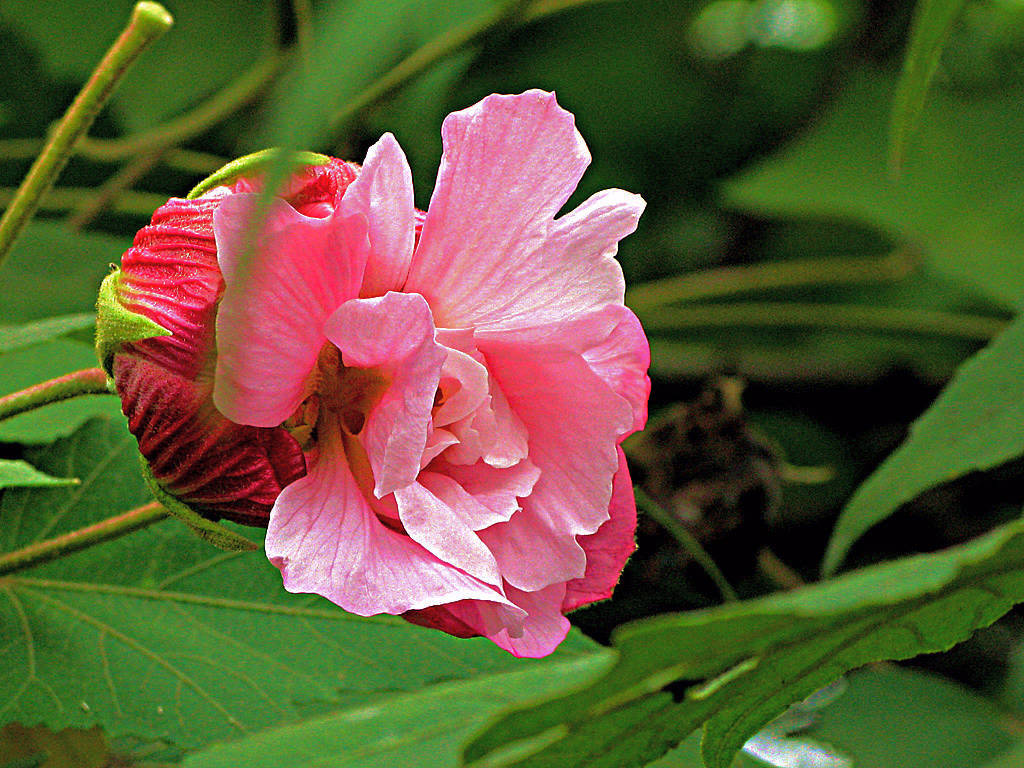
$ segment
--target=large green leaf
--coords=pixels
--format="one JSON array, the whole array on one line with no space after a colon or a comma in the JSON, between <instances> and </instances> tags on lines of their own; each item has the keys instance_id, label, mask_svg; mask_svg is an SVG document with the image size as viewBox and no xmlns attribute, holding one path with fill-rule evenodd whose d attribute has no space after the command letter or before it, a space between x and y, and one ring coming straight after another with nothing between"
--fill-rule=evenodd
<instances>
[{"instance_id":1,"label":"large green leaf","mask_svg":"<svg viewBox=\"0 0 1024 768\"><path fill-rule=\"evenodd\" d=\"M892 168L898 168L909 137L915 128L925 102L926 96L941 55L954 23L965 5L965 0L917 0L916 8L902 73L898 82L893 105L890 129L890 159Z\"/></svg>"},{"instance_id":2,"label":"large green leaf","mask_svg":"<svg viewBox=\"0 0 1024 768\"><path fill-rule=\"evenodd\" d=\"M28 487L52 487L76 485L79 481L74 478L66 478L54 477L40 471L24 461L18 460L0 459L0 490L7 488Z\"/></svg>"},{"instance_id":3,"label":"large green leaf","mask_svg":"<svg viewBox=\"0 0 1024 768\"><path fill-rule=\"evenodd\" d=\"M549 695L592 680L595 674L608 669L612 654L606 651L578 657L554 659L523 669L476 677L468 681L437 684L410 694L394 694L375 698L371 702L215 746L185 759L184 768L234 768L238 766L275 768L344 766L348 768L390 768L394 766L415 766L419 768L457 768L462 741L491 716L508 707L536 697Z\"/></svg>"},{"instance_id":4,"label":"large green leaf","mask_svg":"<svg viewBox=\"0 0 1024 768\"><path fill-rule=\"evenodd\" d=\"M698 724L705 723L703 752L708 768L726 768L746 739L790 705L852 669L874 661L903 658L947 649L1024 600L1024 522L1016 522L960 547L883 564L799 590L711 610L665 616L627 626L614 636L620 659L608 676L578 693L504 716L467 748L468 759L490 758L487 764L541 767L629 768L646 764L684 739ZM521 760L494 752L513 742L535 753ZM675 681L686 691L679 704L662 687Z\"/></svg>"},{"instance_id":5,"label":"large green leaf","mask_svg":"<svg viewBox=\"0 0 1024 768\"><path fill-rule=\"evenodd\" d=\"M99 363L92 345L66 339L58 339L0 355L0 395L4 395L77 370L96 367ZM0 441L30 443L46 443L56 438L69 435L92 416L102 415L122 421L119 398L109 395L89 395L53 404L0 422Z\"/></svg>"},{"instance_id":6,"label":"large green leaf","mask_svg":"<svg viewBox=\"0 0 1024 768\"><path fill-rule=\"evenodd\" d=\"M44 319L20 325L0 326L0 354L28 347L65 336L72 333L92 328L96 320L94 313L76 313Z\"/></svg>"},{"instance_id":7,"label":"large green leaf","mask_svg":"<svg viewBox=\"0 0 1024 768\"><path fill-rule=\"evenodd\" d=\"M1006 306L1024 307L1024 209L1018 204L1024 193L1024 181L1016 170L1024 161L1024 110L1019 109L1023 91L1018 88L969 99L951 92L937 91L924 109L919 135L910 149L903 174L894 182L887 173L885 129L894 80L889 76L863 70L853 75L830 109L811 131L774 157L731 180L725 187L726 198L732 205L756 213L783 216L835 216L849 218L878 227L890 235L919 246L931 267L978 289Z\"/></svg>"},{"instance_id":8,"label":"large green leaf","mask_svg":"<svg viewBox=\"0 0 1024 768\"><path fill-rule=\"evenodd\" d=\"M826 574L835 571L852 544L870 527L889 516L901 505L927 489L975 470L988 469L1024 454L1024 318L1017 321L995 341L962 366L952 381L932 406L912 427L907 439L856 492L837 522L826 552L823 568Z\"/></svg>"},{"instance_id":9,"label":"large green leaf","mask_svg":"<svg viewBox=\"0 0 1024 768\"><path fill-rule=\"evenodd\" d=\"M374 692L415 690L430 683L533 668L536 664L515 659L485 640L461 640L388 617L367 620L351 616L318 597L286 594L278 573L260 553L225 553L192 536L179 522L168 520L124 538L0 579L0 720L59 728L101 725L112 736L127 734L194 747L298 719L306 703L365 700ZM148 500L139 472L134 441L119 425L94 419L73 436L30 456L41 470L80 477L83 483L73 489L8 490L0 500L0 552L84 526ZM576 635L552 658L567 663L592 653L593 645Z\"/></svg>"}]
</instances>

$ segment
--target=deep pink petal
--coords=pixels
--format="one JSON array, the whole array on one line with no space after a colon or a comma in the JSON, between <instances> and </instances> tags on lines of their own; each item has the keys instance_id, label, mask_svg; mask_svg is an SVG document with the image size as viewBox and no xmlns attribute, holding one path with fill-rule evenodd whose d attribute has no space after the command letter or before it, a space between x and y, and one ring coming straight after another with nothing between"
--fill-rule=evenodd
<instances>
[{"instance_id":1,"label":"deep pink petal","mask_svg":"<svg viewBox=\"0 0 1024 768\"><path fill-rule=\"evenodd\" d=\"M367 254L366 225L362 218L335 216L323 219L304 216L282 200L273 200L264 233L258 240L249 264L241 263L249 245L248 224L258 195L240 194L224 198L215 214L214 223L219 263L226 285L216 322L218 356L213 399L218 409L234 422L263 427L277 426L289 418L308 393L303 389L325 341L324 322L344 301L357 295Z\"/></svg>"},{"instance_id":2,"label":"deep pink petal","mask_svg":"<svg viewBox=\"0 0 1024 768\"><path fill-rule=\"evenodd\" d=\"M374 493L379 498L415 481L431 429L431 413L442 367L447 355L444 349L434 341L434 328L430 309L421 295L389 292L382 297L350 300L340 307L326 322L326 336L340 349L344 366L379 370L389 382L387 390L368 415L362 437L375 479Z\"/></svg>"},{"instance_id":3,"label":"deep pink petal","mask_svg":"<svg viewBox=\"0 0 1024 768\"><path fill-rule=\"evenodd\" d=\"M370 251L360 294L363 298L383 295L390 290L400 291L406 279L414 245L415 214L411 171L405 156L393 135L388 132L368 150L365 161L358 176L345 193L342 206L345 211L358 212L367 219Z\"/></svg>"},{"instance_id":4,"label":"deep pink petal","mask_svg":"<svg viewBox=\"0 0 1024 768\"><path fill-rule=\"evenodd\" d=\"M578 537L578 541L585 551L587 559L586 570L583 577L567 583L562 610L567 612L584 605L611 597L625 563L635 550L636 508L632 485L625 456L619 448L619 469L614 478L609 520L593 534Z\"/></svg>"},{"instance_id":5,"label":"deep pink petal","mask_svg":"<svg viewBox=\"0 0 1024 768\"><path fill-rule=\"evenodd\" d=\"M381 524L362 495L340 450L328 445L314 462L308 475L285 488L272 509L266 540L267 556L281 571L286 590L320 594L350 612L365 616L383 613L396 614L462 600L480 600L500 604L512 623L521 613L498 590L439 560L410 538Z\"/></svg>"},{"instance_id":6,"label":"deep pink petal","mask_svg":"<svg viewBox=\"0 0 1024 768\"><path fill-rule=\"evenodd\" d=\"M442 327L468 327L506 301L505 296L537 262L536 253L546 240L555 215L570 196L591 159L572 115L559 107L553 94L533 90L517 96L492 95L466 110L450 114L442 126L444 154L422 232L405 288L425 294Z\"/></svg>"},{"instance_id":7,"label":"deep pink petal","mask_svg":"<svg viewBox=\"0 0 1024 768\"><path fill-rule=\"evenodd\" d=\"M481 518L490 514L488 510L477 502L452 479L432 472L423 472L415 483L394 491L402 524L409 536L441 560L462 570L486 583L499 587L502 581L495 558L476 533Z\"/></svg>"}]
</instances>

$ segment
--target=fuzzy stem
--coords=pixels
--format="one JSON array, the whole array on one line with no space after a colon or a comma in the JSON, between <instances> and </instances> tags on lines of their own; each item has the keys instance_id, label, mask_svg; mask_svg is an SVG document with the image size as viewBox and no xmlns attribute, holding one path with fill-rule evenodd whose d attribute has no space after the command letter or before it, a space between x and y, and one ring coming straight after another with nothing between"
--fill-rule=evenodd
<instances>
[{"instance_id":1,"label":"fuzzy stem","mask_svg":"<svg viewBox=\"0 0 1024 768\"><path fill-rule=\"evenodd\" d=\"M47 381L7 395L0 398L0 421L53 403L83 395L110 394L105 373L100 367L78 371Z\"/></svg>"},{"instance_id":2,"label":"fuzzy stem","mask_svg":"<svg viewBox=\"0 0 1024 768\"><path fill-rule=\"evenodd\" d=\"M40 200L51 187L72 153L75 144L86 132L122 77L145 49L167 31L173 23L171 15L159 4L145 0L135 5L129 24L108 51L50 136L43 150L32 166L11 203L0 220L0 265L4 261L16 239L30 219Z\"/></svg>"},{"instance_id":3,"label":"fuzzy stem","mask_svg":"<svg viewBox=\"0 0 1024 768\"><path fill-rule=\"evenodd\" d=\"M0 576L9 575L48 562L58 559L70 554L125 535L141 529L167 518L169 514L163 506L154 501L121 514L66 534L34 543L17 550L0 555Z\"/></svg>"},{"instance_id":4,"label":"fuzzy stem","mask_svg":"<svg viewBox=\"0 0 1024 768\"><path fill-rule=\"evenodd\" d=\"M736 302L653 308L635 311L648 332L666 332L716 327L762 327L835 328L845 331L855 330L862 331L932 335L986 341L1000 333L1008 322L997 317L951 313L926 309L848 304L784 302Z\"/></svg>"},{"instance_id":5,"label":"fuzzy stem","mask_svg":"<svg viewBox=\"0 0 1024 768\"><path fill-rule=\"evenodd\" d=\"M809 286L842 285L898 281L911 275L920 263L916 254L904 249L897 249L887 256L881 257L801 259L796 260L717 268L660 279L638 285L627 292L626 303L637 312L676 302L703 300L747 292L760 292L765 290Z\"/></svg>"},{"instance_id":6,"label":"fuzzy stem","mask_svg":"<svg viewBox=\"0 0 1024 768\"><path fill-rule=\"evenodd\" d=\"M669 532L680 545L703 569L716 586L725 602L733 602L738 600L738 596L712 558L690 531L642 490L638 487L634 487L635 497L638 507Z\"/></svg>"}]
</instances>

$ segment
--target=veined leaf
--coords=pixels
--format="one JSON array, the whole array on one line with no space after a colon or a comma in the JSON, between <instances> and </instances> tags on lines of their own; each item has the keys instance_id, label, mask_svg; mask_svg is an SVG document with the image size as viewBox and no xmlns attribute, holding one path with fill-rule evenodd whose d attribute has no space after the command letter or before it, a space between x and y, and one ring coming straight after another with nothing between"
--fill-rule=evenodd
<instances>
[{"instance_id":1,"label":"veined leaf","mask_svg":"<svg viewBox=\"0 0 1024 768\"><path fill-rule=\"evenodd\" d=\"M59 338L75 331L87 329L95 325L95 313L76 313L44 319L19 326L0 326L0 353L8 352Z\"/></svg>"},{"instance_id":2,"label":"veined leaf","mask_svg":"<svg viewBox=\"0 0 1024 768\"><path fill-rule=\"evenodd\" d=\"M54 487L76 485L79 481L74 478L61 478L52 476L40 471L24 461L0 459L0 489L23 487Z\"/></svg>"},{"instance_id":3,"label":"veined leaf","mask_svg":"<svg viewBox=\"0 0 1024 768\"><path fill-rule=\"evenodd\" d=\"M276 768L300 764L305 768L344 766L351 768L391 768L395 766L415 766L419 768L458 768L461 741L494 714L522 701L559 692L588 681L610 665L612 653L608 651L572 658L550 660L526 669L481 676L470 680L429 686L415 693L387 695L373 699L370 703L252 735L226 744L215 745L186 759L183 768L234 768L238 766Z\"/></svg>"},{"instance_id":4,"label":"veined leaf","mask_svg":"<svg viewBox=\"0 0 1024 768\"><path fill-rule=\"evenodd\" d=\"M316 596L286 594L279 575L261 553L225 553L192 536L180 522L169 520L125 537L0 579L0 722L46 725L52 729L101 725L110 736L131 735L193 747L299 719L304 703L363 700L380 691L411 691L429 683L534 667L512 657L485 640L461 640L390 617L367 619L355 618ZM44 471L81 477L82 484L72 489L8 490L0 501L0 551L7 551L90 524L149 500L138 470L135 441L119 424L94 419L73 436L29 457ZM566 661L592 653L593 645L575 635L554 658Z\"/></svg>"},{"instance_id":5,"label":"veined leaf","mask_svg":"<svg viewBox=\"0 0 1024 768\"><path fill-rule=\"evenodd\" d=\"M893 103L890 127L890 166L896 170L902 162L905 146L920 117L928 91L942 52L953 26L964 6L966 0L918 0L912 25L902 73L898 82Z\"/></svg>"},{"instance_id":6,"label":"veined leaf","mask_svg":"<svg viewBox=\"0 0 1024 768\"><path fill-rule=\"evenodd\" d=\"M872 526L888 517L901 505L927 489L974 471L988 469L1024 454L1024 319L1019 319L990 345L965 363L929 410L915 422L906 441L861 485L839 517L827 549L822 571L828 574L835 571L854 542Z\"/></svg>"},{"instance_id":7,"label":"veined leaf","mask_svg":"<svg viewBox=\"0 0 1024 768\"><path fill-rule=\"evenodd\" d=\"M465 756L475 761L487 758L487 766L508 765L553 768L629 768L646 764L684 739L693 729L704 723L703 755L708 768L727 768L746 739L792 704L850 670L874 661L905 658L950 648L1024 599L1024 522L1014 522L960 547L882 564L795 591L710 610L661 617L627 626L614 635L621 659L608 675L582 691L530 708L506 714L469 745ZM686 692L678 705L662 687L676 681ZM518 749L507 757L494 753L511 745Z\"/></svg>"}]
</instances>

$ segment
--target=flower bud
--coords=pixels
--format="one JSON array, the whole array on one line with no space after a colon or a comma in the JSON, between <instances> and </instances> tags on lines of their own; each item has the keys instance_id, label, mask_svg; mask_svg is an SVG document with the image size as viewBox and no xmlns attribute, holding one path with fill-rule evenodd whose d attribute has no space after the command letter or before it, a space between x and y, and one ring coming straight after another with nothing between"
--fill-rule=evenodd
<instances>
[{"instance_id":1,"label":"flower bud","mask_svg":"<svg viewBox=\"0 0 1024 768\"><path fill-rule=\"evenodd\" d=\"M252 172L254 163L242 158L211 177L215 186L200 187L197 199L172 199L155 211L150 224L139 231L118 268L104 280L98 303L97 350L102 364L121 399L123 411L144 459L144 474L157 498L203 537L226 549L251 548L251 542L216 524L219 519L265 527L271 507L283 487L306 474L305 460L298 444L285 429L248 426L231 422L214 407L212 393L217 354L214 334L218 304L225 287L218 264L213 227L213 214L223 201L234 194L259 191L260 177ZM322 158L296 172L281 194L294 207L313 211L333 204L356 175L348 164Z\"/></svg>"}]
</instances>

